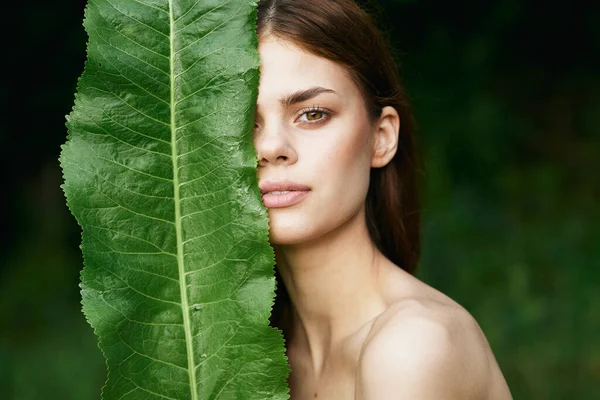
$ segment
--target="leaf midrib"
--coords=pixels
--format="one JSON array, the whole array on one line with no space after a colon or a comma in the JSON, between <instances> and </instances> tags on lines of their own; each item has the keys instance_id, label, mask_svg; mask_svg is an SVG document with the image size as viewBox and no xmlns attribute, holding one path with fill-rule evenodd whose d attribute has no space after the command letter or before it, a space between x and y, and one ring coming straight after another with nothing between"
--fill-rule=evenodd
<instances>
[{"instance_id":1,"label":"leaf midrib","mask_svg":"<svg viewBox=\"0 0 600 400\"><path fill-rule=\"evenodd\" d=\"M169 0L170 44L170 55L169 59L170 69L170 120L173 173L174 197L175 223L177 246L177 257L179 277L182 312L188 363L188 370L191 396L190 400L198 400L196 389L195 364L193 355L192 336L190 321L190 311L188 305L186 282L186 276L183 255L182 224L180 205L178 156L177 152L175 108L176 107L175 96L175 66L174 59L175 55L174 42L174 29L175 21L173 15L173 0Z\"/></svg>"}]
</instances>

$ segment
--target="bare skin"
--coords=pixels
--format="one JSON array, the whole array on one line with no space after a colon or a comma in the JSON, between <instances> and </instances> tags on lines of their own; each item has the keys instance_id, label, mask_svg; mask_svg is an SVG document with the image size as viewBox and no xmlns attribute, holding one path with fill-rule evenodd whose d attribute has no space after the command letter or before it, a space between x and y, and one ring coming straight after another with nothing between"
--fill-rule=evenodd
<instances>
[{"instance_id":1,"label":"bare skin","mask_svg":"<svg viewBox=\"0 0 600 400\"><path fill-rule=\"evenodd\" d=\"M415 278L381 256L380 283L385 309L331 349L318 373L311 364L310 351L303 342L292 335L287 353L292 371L289 381L292 400L301 400L318 398L335 400L416 399L482 399L497 400L512 399L510 392L487 341L477 323L465 309L448 297ZM426 338L430 329L439 330L440 335L423 341L423 346L432 340L440 340L435 348L460 352L436 369L435 362L425 366L430 368L415 372L422 364L414 360L418 357L436 356L423 350L416 341ZM392 346L397 346L398 357L390 370L377 360L389 357ZM392 379L387 387L381 373L387 373ZM411 342L401 343L402 336L410 338ZM405 369L414 372L408 376Z\"/></svg>"},{"instance_id":2,"label":"bare skin","mask_svg":"<svg viewBox=\"0 0 600 400\"><path fill-rule=\"evenodd\" d=\"M316 399L348 400L511 399L510 393L486 339L474 319L457 303L394 265L374 247L366 228L365 205L370 169L386 166L396 153L401 121L394 107L384 107L379 118L375 122L368 121L364 101L359 90L341 66L302 50L290 42L267 36L260 39L261 70L254 142L259 162L258 171L259 183L289 180L310 187L309 195L300 203L280 208L269 208L270 239L275 251L277 265L292 302L285 330L289 361L292 371L289 381L292 400ZM332 89L292 104L281 100L291 94L314 87Z\"/></svg>"}]
</instances>

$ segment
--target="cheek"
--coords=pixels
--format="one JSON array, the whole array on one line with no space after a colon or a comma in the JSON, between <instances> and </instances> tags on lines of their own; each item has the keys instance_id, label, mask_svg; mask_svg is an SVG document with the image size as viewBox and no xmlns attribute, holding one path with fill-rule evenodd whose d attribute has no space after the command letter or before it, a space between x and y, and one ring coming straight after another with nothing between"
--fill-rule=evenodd
<instances>
[{"instance_id":1,"label":"cheek","mask_svg":"<svg viewBox=\"0 0 600 400\"><path fill-rule=\"evenodd\" d=\"M352 134L340 141L330 151L328 163L335 171L338 181L347 184L352 183L356 185L356 189L362 188L364 185L368 185L368 179L370 171L370 154L366 138L366 134L362 132L352 132Z\"/></svg>"},{"instance_id":2,"label":"cheek","mask_svg":"<svg viewBox=\"0 0 600 400\"><path fill-rule=\"evenodd\" d=\"M358 207L366 198L369 182L371 158L365 133L360 132L352 132L351 134L339 139L319 151L320 160L315 171L316 176L319 180L319 185L331 212L331 207L343 209L347 212Z\"/></svg>"}]
</instances>

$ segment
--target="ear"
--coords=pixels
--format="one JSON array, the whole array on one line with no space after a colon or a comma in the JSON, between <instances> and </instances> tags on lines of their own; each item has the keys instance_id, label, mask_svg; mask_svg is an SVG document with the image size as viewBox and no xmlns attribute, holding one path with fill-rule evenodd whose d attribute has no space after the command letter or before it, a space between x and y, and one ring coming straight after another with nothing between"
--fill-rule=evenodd
<instances>
[{"instance_id":1,"label":"ear","mask_svg":"<svg viewBox=\"0 0 600 400\"><path fill-rule=\"evenodd\" d=\"M374 134L372 159L371 163L371 167L378 168L385 166L392 160L397 150L398 140L400 125L400 118L398 113L394 107L387 106L382 109L380 117L374 128L373 134Z\"/></svg>"}]
</instances>

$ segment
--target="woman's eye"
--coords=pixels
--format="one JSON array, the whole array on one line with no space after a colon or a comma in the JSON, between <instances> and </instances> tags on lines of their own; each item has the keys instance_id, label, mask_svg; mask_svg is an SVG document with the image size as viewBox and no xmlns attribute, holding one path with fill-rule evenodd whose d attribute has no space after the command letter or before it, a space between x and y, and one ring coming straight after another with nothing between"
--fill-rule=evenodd
<instances>
[{"instance_id":1,"label":"woman's eye","mask_svg":"<svg viewBox=\"0 0 600 400\"><path fill-rule=\"evenodd\" d=\"M302 121L307 123L312 124L324 122L324 120L328 117L330 113L323 109L319 108L312 108L308 109L302 110L300 117Z\"/></svg>"},{"instance_id":2,"label":"woman's eye","mask_svg":"<svg viewBox=\"0 0 600 400\"><path fill-rule=\"evenodd\" d=\"M323 111L311 111L304 114L307 115L307 119L310 121L315 121L320 119L322 119L317 117L320 115L324 115Z\"/></svg>"}]
</instances>

